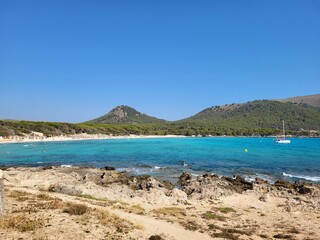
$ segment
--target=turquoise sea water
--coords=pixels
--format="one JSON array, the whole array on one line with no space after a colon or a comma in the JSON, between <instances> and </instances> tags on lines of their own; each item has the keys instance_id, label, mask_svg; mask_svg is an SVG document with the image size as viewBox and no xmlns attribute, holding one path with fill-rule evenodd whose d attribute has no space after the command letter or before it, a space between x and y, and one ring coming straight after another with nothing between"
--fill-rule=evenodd
<instances>
[{"instance_id":1,"label":"turquoise sea water","mask_svg":"<svg viewBox=\"0 0 320 240\"><path fill-rule=\"evenodd\" d=\"M0 144L0 166L16 166L75 165L81 165L98 167L109 166L114 166L120 171L126 170L136 174L149 174L163 177L176 178L184 171L188 171L194 174L211 173L228 176L241 175L251 179L258 176L272 181L281 178L292 181L299 180L320 181L320 139L302 138L293 138L290 144L276 144L272 138L248 138L226 137L219 137L215 138L165 138L143 139L92 140L80 141L46 142L7 144Z\"/></svg>"}]
</instances>

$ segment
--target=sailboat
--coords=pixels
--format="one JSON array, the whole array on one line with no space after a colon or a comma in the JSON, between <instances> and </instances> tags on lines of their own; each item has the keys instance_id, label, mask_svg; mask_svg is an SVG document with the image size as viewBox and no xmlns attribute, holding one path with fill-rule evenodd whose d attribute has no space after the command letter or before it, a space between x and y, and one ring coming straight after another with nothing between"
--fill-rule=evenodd
<instances>
[{"instance_id":1,"label":"sailboat","mask_svg":"<svg viewBox=\"0 0 320 240\"><path fill-rule=\"evenodd\" d=\"M277 143L287 144L291 143L291 140L285 139L285 130L284 119L283 121L283 136L282 137L278 137L276 140Z\"/></svg>"}]
</instances>

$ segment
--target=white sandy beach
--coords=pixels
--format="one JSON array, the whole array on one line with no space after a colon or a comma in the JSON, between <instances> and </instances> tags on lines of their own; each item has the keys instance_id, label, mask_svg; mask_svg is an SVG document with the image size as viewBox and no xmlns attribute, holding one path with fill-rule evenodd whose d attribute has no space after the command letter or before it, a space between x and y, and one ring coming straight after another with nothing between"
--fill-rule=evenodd
<instances>
[{"instance_id":1,"label":"white sandy beach","mask_svg":"<svg viewBox=\"0 0 320 240\"><path fill-rule=\"evenodd\" d=\"M130 139L163 138L182 138L186 136L178 135L130 135L116 136L100 134L76 134L74 135L66 135L50 137L43 137L17 136L13 136L9 138L0 138L0 144L9 143L20 143L41 142L47 142L68 141L72 141L93 140L118 139Z\"/></svg>"}]
</instances>

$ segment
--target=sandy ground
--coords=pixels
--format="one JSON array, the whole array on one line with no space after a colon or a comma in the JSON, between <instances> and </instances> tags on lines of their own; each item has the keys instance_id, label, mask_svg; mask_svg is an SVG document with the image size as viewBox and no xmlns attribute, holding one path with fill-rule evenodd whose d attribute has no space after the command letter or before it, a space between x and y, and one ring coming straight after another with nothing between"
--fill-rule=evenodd
<instances>
[{"instance_id":1,"label":"sandy ground","mask_svg":"<svg viewBox=\"0 0 320 240\"><path fill-rule=\"evenodd\" d=\"M184 137L186 136L176 135L135 135L115 136L99 134L77 134L75 135L62 136L48 137L33 137L27 136L23 137L19 136L14 136L10 138L0 138L0 144L11 143L19 143L40 142L46 142L65 141L71 141L92 140L114 139L129 139L150 138L179 138Z\"/></svg>"},{"instance_id":2,"label":"sandy ground","mask_svg":"<svg viewBox=\"0 0 320 240\"><path fill-rule=\"evenodd\" d=\"M158 186L158 182L152 179L142 183L142 189L137 189L130 183L135 183L138 179L127 178L119 173L97 169L57 168L42 169L38 168L12 168L4 171L5 179L5 214L0 220L0 239L171 239L272 239L320 239L320 212L318 196L293 195L284 191L273 190L267 196L256 190L250 190L240 193L222 194L218 197L205 198L203 194L189 195L178 189L168 190Z\"/></svg>"}]
</instances>

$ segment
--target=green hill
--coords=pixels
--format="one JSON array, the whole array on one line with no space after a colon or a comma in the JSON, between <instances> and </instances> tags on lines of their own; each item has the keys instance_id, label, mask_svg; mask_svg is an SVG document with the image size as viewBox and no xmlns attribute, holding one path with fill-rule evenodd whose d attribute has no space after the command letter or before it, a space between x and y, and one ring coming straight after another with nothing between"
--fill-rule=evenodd
<instances>
[{"instance_id":1,"label":"green hill","mask_svg":"<svg viewBox=\"0 0 320 240\"><path fill-rule=\"evenodd\" d=\"M284 103L273 101L262 100L260 101L255 101L242 104L236 104L220 106L216 106L208 108L189 118L179 121L182 122L189 122L200 123L205 122L226 127L259 128L273 128L275 129L281 127L281 121L285 119L287 128L293 130L305 129L310 130L320 130L320 108L313 107L305 104Z\"/></svg>"},{"instance_id":2,"label":"green hill","mask_svg":"<svg viewBox=\"0 0 320 240\"><path fill-rule=\"evenodd\" d=\"M152 123L158 123L165 122L165 120L155 118L139 112L133 108L128 106L120 105L122 106L118 106L113 109L108 113L98 118L88 121L88 123L112 124L133 124Z\"/></svg>"},{"instance_id":3,"label":"green hill","mask_svg":"<svg viewBox=\"0 0 320 240\"><path fill-rule=\"evenodd\" d=\"M155 118L139 112L133 108L126 106L118 106L103 116L84 123L75 124L65 123L21 121L12 121L4 120L0 121L0 136L24 135L33 132L42 132L46 136L54 136L64 134L77 134L81 133L96 134L129 135L127 134L156 135L165 135L169 134L182 135L218 135L243 136L260 135L264 136L273 135L281 133L282 124L282 120L285 120L287 134L316 136L320 136L320 107L311 106L302 102L258 100L246 103L210 107L188 118L171 122ZM315 98L313 98L312 103L315 103Z\"/></svg>"}]
</instances>

